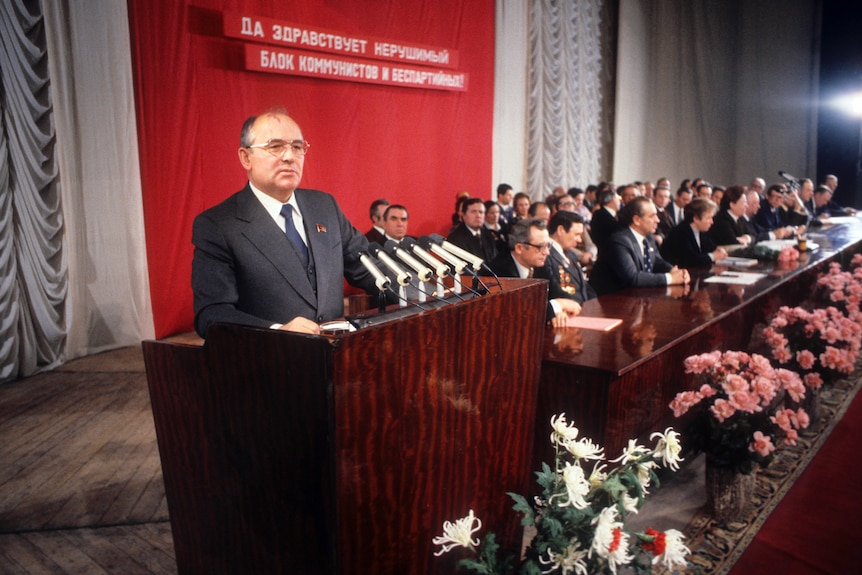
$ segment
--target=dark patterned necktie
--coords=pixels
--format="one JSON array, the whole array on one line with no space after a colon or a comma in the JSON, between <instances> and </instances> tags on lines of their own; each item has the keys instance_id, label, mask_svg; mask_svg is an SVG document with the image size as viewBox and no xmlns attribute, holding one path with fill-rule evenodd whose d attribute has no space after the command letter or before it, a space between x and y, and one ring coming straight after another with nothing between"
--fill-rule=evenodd
<instances>
[{"instance_id":1,"label":"dark patterned necktie","mask_svg":"<svg viewBox=\"0 0 862 575\"><path fill-rule=\"evenodd\" d=\"M302 239L295 226L293 219L293 206L289 204L284 204L281 209L281 215L283 215L285 219L285 232L287 236L293 243L296 247L303 260L303 264L307 265L309 258L308 248Z\"/></svg>"},{"instance_id":2,"label":"dark patterned necktie","mask_svg":"<svg viewBox=\"0 0 862 575\"><path fill-rule=\"evenodd\" d=\"M646 272L651 273L652 271L652 259L650 254L649 243L645 237L643 240L643 247L644 269Z\"/></svg>"}]
</instances>

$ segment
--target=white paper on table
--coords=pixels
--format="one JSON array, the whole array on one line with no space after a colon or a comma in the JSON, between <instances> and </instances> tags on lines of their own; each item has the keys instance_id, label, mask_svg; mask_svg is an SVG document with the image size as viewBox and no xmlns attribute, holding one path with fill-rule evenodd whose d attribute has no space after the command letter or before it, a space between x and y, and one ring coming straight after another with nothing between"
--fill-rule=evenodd
<instances>
[{"instance_id":1,"label":"white paper on table","mask_svg":"<svg viewBox=\"0 0 862 575\"><path fill-rule=\"evenodd\" d=\"M741 285L752 285L761 279L767 277L768 274L751 272L723 272L705 279L703 283L719 283Z\"/></svg>"}]
</instances>

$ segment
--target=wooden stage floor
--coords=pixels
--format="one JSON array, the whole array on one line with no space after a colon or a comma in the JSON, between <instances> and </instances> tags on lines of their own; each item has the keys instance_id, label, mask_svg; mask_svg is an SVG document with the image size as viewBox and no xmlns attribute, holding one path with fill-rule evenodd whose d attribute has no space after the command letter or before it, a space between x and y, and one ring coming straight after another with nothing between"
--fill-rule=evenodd
<instances>
[{"instance_id":1,"label":"wooden stage floor","mask_svg":"<svg viewBox=\"0 0 862 575\"><path fill-rule=\"evenodd\" d=\"M0 386L0 574L82 573L91 574L172 574L177 572L160 463L140 345L75 360L53 371Z\"/></svg>"}]
</instances>

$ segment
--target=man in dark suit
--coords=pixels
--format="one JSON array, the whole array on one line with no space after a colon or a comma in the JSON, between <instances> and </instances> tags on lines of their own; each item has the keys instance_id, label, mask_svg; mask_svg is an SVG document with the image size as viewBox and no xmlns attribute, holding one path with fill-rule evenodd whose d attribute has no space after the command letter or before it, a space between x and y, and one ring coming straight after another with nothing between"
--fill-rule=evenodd
<instances>
[{"instance_id":1,"label":"man in dark suit","mask_svg":"<svg viewBox=\"0 0 862 575\"><path fill-rule=\"evenodd\" d=\"M621 229L619 222L618 224L617 213L620 208L620 198L614 189L606 188L599 194L598 201L600 206L593 214L590 226L590 235L600 254L603 246L614 233Z\"/></svg>"},{"instance_id":2,"label":"man in dark suit","mask_svg":"<svg viewBox=\"0 0 862 575\"><path fill-rule=\"evenodd\" d=\"M633 287L653 287L688 283L690 277L687 271L672 265L659 255L652 236L659 224L655 206L650 199L637 197L620 211L620 219L625 228L612 235L605 247L604 251L600 250L598 259L591 273L590 283L600 296L606 294Z\"/></svg>"},{"instance_id":3,"label":"man in dark suit","mask_svg":"<svg viewBox=\"0 0 862 575\"><path fill-rule=\"evenodd\" d=\"M832 200L833 193L833 189L826 185L819 185L813 195L814 210L815 216L819 218L823 217L855 215L856 211L852 208L848 208L842 207ZM837 177L835 180L837 186Z\"/></svg>"},{"instance_id":4,"label":"man in dark suit","mask_svg":"<svg viewBox=\"0 0 862 575\"><path fill-rule=\"evenodd\" d=\"M447 240L452 243L473 254L487 262L493 260L497 253L495 238L488 229L484 227L485 215L485 208L484 201L480 198L470 198L462 203L461 221L450 233Z\"/></svg>"},{"instance_id":5,"label":"man in dark suit","mask_svg":"<svg viewBox=\"0 0 862 575\"><path fill-rule=\"evenodd\" d=\"M657 230L654 236L657 244L661 245L665 238L668 236L675 225L672 214L672 208L669 188L665 186L658 186L653 193L654 203L656 206L659 223Z\"/></svg>"},{"instance_id":6,"label":"man in dark suit","mask_svg":"<svg viewBox=\"0 0 862 575\"><path fill-rule=\"evenodd\" d=\"M746 226L748 235L754 238L755 243L768 240L783 239L787 237L792 233L790 228L782 226L773 230L767 229L758 224L756 217L761 205L762 200L757 192L750 189L747 193L747 203L746 214L742 218Z\"/></svg>"},{"instance_id":7,"label":"man in dark suit","mask_svg":"<svg viewBox=\"0 0 862 575\"><path fill-rule=\"evenodd\" d=\"M548 279L550 273L546 271L538 272L546 264L546 260L551 248L546 224L540 218L519 220L511 229L509 235L509 250L501 252L487 265L499 277L528 278L533 277ZM549 293L549 300L546 311L546 318L555 327L565 326L569 316L577 316L580 312L580 303L568 297L555 297Z\"/></svg>"},{"instance_id":8,"label":"man in dark suit","mask_svg":"<svg viewBox=\"0 0 862 575\"><path fill-rule=\"evenodd\" d=\"M709 267L715 262L720 261L728 256L725 248L717 247L707 233L713 224L713 216L716 210L716 204L707 198L698 197L693 199L691 203L686 206L684 222L674 228L661 246L661 254L669 262L683 268Z\"/></svg>"},{"instance_id":9,"label":"man in dark suit","mask_svg":"<svg viewBox=\"0 0 862 575\"><path fill-rule=\"evenodd\" d=\"M374 292L373 278L360 263L358 254L367 248L367 240L346 218L331 195L318 191L299 188L308 145L297 123L281 109L247 119L242 129L239 159L249 178L245 188L194 218L192 241L195 247L192 270L196 332L204 338L211 323L222 322L319 334L319 323L343 316L343 277L354 285Z\"/></svg>"},{"instance_id":10,"label":"man in dark suit","mask_svg":"<svg viewBox=\"0 0 862 575\"><path fill-rule=\"evenodd\" d=\"M405 206L398 204L391 204L385 209L382 219L384 233L382 238L381 245L388 240L392 240L399 244L407 235L408 221L409 215Z\"/></svg>"},{"instance_id":11,"label":"man in dark suit","mask_svg":"<svg viewBox=\"0 0 862 575\"><path fill-rule=\"evenodd\" d=\"M785 227L780 215L780 207L784 200L784 190L780 185L776 184L768 188L765 198L762 202L754 220L757 226L763 230L773 231Z\"/></svg>"},{"instance_id":12,"label":"man in dark suit","mask_svg":"<svg viewBox=\"0 0 862 575\"><path fill-rule=\"evenodd\" d=\"M369 209L369 216L372 222L372 228L364 234L369 242L376 242L380 243L385 240L383 238L383 214L386 208L390 205L389 201L384 198L379 198L372 203Z\"/></svg>"},{"instance_id":13,"label":"man in dark suit","mask_svg":"<svg viewBox=\"0 0 862 575\"><path fill-rule=\"evenodd\" d=\"M549 240L551 247L550 252L543 267L536 270L535 277L549 280L549 299L566 298L571 299L581 304L588 300L596 297L596 293L587 281L573 249L581 243L584 230L583 217L576 213L563 210L556 213L549 222Z\"/></svg>"}]
</instances>

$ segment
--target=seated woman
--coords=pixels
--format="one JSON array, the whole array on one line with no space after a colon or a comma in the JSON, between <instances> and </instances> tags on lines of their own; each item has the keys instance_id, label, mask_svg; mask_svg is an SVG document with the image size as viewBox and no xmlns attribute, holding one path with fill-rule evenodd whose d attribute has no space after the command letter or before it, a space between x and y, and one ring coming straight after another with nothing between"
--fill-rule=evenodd
<instances>
[{"instance_id":1,"label":"seated woman","mask_svg":"<svg viewBox=\"0 0 862 575\"><path fill-rule=\"evenodd\" d=\"M753 239L748 233L748 228L744 218L748 204L744 188L740 186L731 186L726 189L721 201L720 209L714 218L714 222L708 233L713 243L719 246L739 244L744 245L749 245Z\"/></svg>"}]
</instances>

